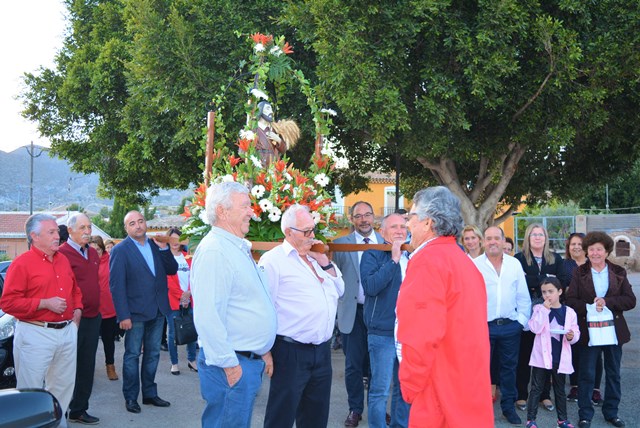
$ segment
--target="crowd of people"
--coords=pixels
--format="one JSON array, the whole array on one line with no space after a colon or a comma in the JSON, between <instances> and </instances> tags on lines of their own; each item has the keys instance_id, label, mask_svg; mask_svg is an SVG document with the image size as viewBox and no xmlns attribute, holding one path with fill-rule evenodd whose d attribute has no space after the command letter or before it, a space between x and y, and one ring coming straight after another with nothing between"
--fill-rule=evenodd
<instances>
[{"instance_id":1,"label":"crowd of people","mask_svg":"<svg viewBox=\"0 0 640 428\"><path fill-rule=\"evenodd\" d=\"M502 414L513 425L523 424L518 411L526 413L526 428L535 428L538 408L557 412L557 427L574 428L567 415L567 402L578 401L578 427L589 427L599 405L605 420L618 428L626 425L617 413L621 397L620 365L623 345L631 339L623 313L635 307L636 299L623 268L607 260L614 242L605 232L573 233L568 237L564 259L551 249L549 235L541 223L527 226L521 250L499 227L480 228L463 224L459 200L445 187L426 188L414 196L411 210L386 215L375 232L373 206L361 200L350 208L351 233L334 241L351 247L331 255L316 250L316 221L306 206L293 204L281 215L283 242L254 261L247 235L253 212L246 186L232 182L211 185L206 201L206 212L212 228L190 256L180 241L180 229L168 230L166 240L147 236L146 220L138 211L127 212L124 221L127 237L118 244L92 235L91 221L84 213L69 217L65 230L59 230L54 216L34 213L24 226L31 249L15 259L8 270L0 307L17 318L14 352L18 388L45 387L56 397L65 413L62 423L98 424L100 420L89 412L98 343L102 339L107 378L118 381L114 344L123 334L122 388L126 411L140 414L139 395L143 404L168 408L171 403L159 397L155 380L165 324L172 376L181 374L173 320L179 315L193 316L199 342L186 343L187 369L198 374L205 406L201 419L202 427L250 427L255 398L266 374L270 379L264 427L327 427L332 383L331 344L336 322L345 356L344 378L349 410L343 426L358 427L366 410L369 427L493 427L493 404L499 397ZM606 388L599 392L603 372ZM570 375L567 395L564 376ZM369 249L368 244L388 244Z\"/></svg>"}]
</instances>

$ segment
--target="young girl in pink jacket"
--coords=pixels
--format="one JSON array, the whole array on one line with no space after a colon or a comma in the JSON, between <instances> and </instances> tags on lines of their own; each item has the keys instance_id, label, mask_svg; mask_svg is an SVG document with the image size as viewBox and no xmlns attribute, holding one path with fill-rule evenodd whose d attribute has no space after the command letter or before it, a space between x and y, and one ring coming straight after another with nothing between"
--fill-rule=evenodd
<instances>
[{"instance_id":1,"label":"young girl in pink jacket","mask_svg":"<svg viewBox=\"0 0 640 428\"><path fill-rule=\"evenodd\" d=\"M565 374L573 373L571 346L579 340L580 334L575 311L559 301L564 290L559 280L554 277L546 277L541 284L541 292L545 302L534 306L532 315L529 321L530 331L536 334L529 364L532 368L532 384L527 405L527 420L526 428L537 428L536 419L538 404L547 375L551 374L553 383L555 403L558 417L557 428L575 428L567 419L565 384Z\"/></svg>"}]
</instances>

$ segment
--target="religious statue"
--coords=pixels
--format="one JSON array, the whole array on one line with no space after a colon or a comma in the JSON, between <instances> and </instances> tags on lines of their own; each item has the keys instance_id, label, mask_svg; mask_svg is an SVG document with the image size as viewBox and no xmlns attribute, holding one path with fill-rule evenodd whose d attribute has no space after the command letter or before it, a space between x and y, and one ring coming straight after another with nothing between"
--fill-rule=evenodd
<instances>
[{"instance_id":1,"label":"religious statue","mask_svg":"<svg viewBox=\"0 0 640 428\"><path fill-rule=\"evenodd\" d=\"M296 123L292 120L283 120L276 122L273 119L273 109L271 105L268 101L262 101L257 104L259 118L258 123L258 127L255 131L257 136L256 147L263 165L266 169L272 161L280 159L280 156L295 146L300 136L300 131Z\"/></svg>"}]
</instances>

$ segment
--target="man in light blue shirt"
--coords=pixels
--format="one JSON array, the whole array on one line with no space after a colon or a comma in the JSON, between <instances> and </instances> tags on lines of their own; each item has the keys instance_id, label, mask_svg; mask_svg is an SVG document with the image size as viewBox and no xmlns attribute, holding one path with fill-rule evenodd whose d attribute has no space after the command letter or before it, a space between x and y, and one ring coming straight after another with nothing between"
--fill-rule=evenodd
<instances>
[{"instance_id":1,"label":"man in light blue shirt","mask_svg":"<svg viewBox=\"0 0 640 428\"><path fill-rule=\"evenodd\" d=\"M516 371L519 354L519 347L521 332L528 322L531 311L531 302L523 269L519 261L503 252L504 242L504 232L500 228L493 226L486 229L484 233L484 243L485 253L473 260L476 266L484 277L487 293L487 315L488 319L491 350L491 358L498 356L500 364L499 373L501 396L501 408L504 416L511 424L521 424L521 420L514 409L517 392L516 385Z\"/></svg>"},{"instance_id":2,"label":"man in light blue shirt","mask_svg":"<svg viewBox=\"0 0 640 428\"><path fill-rule=\"evenodd\" d=\"M247 188L236 182L228 182L213 185L209 190L206 202L206 215L213 228L198 245L193 260L191 274L191 287L194 304L194 320L199 337L200 351L198 359L198 365L202 396L207 403L202 416L202 428L219 427L249 427L255 398L261 384L263 370L271 376L273 367L270 351L276 336L276 313L270 298L266 277L256 265L250 253L250 243L244 239L249 229L249 223L253 214Z\"/></svg>"}]
</instances>

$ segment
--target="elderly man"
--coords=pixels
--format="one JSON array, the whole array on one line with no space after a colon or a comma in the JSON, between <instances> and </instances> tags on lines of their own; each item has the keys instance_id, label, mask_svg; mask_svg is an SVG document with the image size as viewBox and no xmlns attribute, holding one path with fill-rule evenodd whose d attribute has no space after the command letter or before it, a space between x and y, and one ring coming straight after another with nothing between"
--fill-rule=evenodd
<instances>
[{"instance_id":1,"label":"elderly man","mask_svg":"<svg viewBox=\"0 0 640 428\"><path fill-rule=\"evenodd\" d=\"M284 243L263 255L259 264L267 273L272 298L277 314L277 335L272 351L274 367L265 416L265 428L292 427L295 421L297 427L326 427L328 422L332 375L330 343L333 331L338 299L345 292L341 274L324 253L311 251L312 244L322 242L315 239L315 223L306 206L296 204L289 207L282 216L281 228L285 236Z\"/></svg>"},{"instance_id":2,"label":"elderly man","mask_svg":"<svg viewBox=\"0 0 640 428\"><path fill-rule=\"evenodd\" d=\"M363 316L363 308L365 296L360 277L360 261L363 251L357 252L337 252L333 255L333 259L344 275L345 291L339 302L338 309L338 327L342 336L343 350L345 354L345 379L349 408L349 413L344 423L345 427L357 427L362 417L364 406L364 389L363 378L369 377L369 358L367 348L367 331ZM371 244L382 243L383 237L373 231L374 214L372 206L368 202L360 201L351 206L350 219L355 230L349 235L336 239L335 243L358 244Z\"/></svg>"},{"instance_id":3,"label":"elderly man","mask_svg":"<svg viewBox=\"0 0 640 428\"><path fill-rule=\"evenodd\" d=\"M485 253L473 260L484 278L487 297L487 317L491 350L491 358L498 358L499 364L499 379L501 394L501 408L504 416L510 423L520 425L522 422L515 410L514 404L517 396L516 383L516 371L518 360L520 338L523 328L527 325L531 310L531 302L524 273L518 260L504 253L504 232L499 227L488 227L484 233L484 243Z\"/></svg>"},{"instance_id":4,"label":"elderly man","mask_svg":"<svg viewBox=\"0 0 640 428\"><path fill-rule=\"evenodd\" d=\"M123 392L126 410L132 413L141 413L137 399L142 388L143 404L167 408L171 404L158 396L155 376L160 356L160 345L165 316L170 313L168 297L167 275L177 274L178 265L166 243L159 243L146 237L146 221L139 211L130 211L124 218L125 229L128 236L112 250L110 258L110 287L120 328L126 331L125 340L125 351L123 359ZM141 367L139 362L143 345L144 351Z\"/></svg>"},{"instance_id":5,"label":"elderly man","mask_svg":"<svg viewBox=\"0 0 640 428\"><path fill-rule=\"evenodd\" d=\"M402 252L401 245L406 241L407 235L406 221L402 214L394 213L386 216L381 222L381 233L385 243L393 245L391 251L368 250L363 253L360 268L362 283L365 292L364 319L368 333L368 347L371 369L371 379L368 397L368 422L370 428L386 428L386 415L387 401L392 383L394 392L391 409L391 427L407 427L408 421L409 407L402 399L397 375L398 365L395 348L394 331L396 316L395 310L398 293L407 268L408 254Z\"/></svg>"},{"instance_id":6,"label":"elderly man","mask_svg":"<svg viewBox=\"0 0 640 428\"><path fill-rule=\"evenodd\" d=\"M100 290L98 273L100 258L96 250L88 245L91 238L92 225L90 219L84 214L80 213L70 217L67 222L67 227L69 236L66 242L60 246L59 252L65 255L69 261L76 278L77 283L82 292L83 311L78 331L77 344L77 367L73 397L69 407L69 421L91 425L99 423L99 419L87 413L93 384L96 354L101 325L100 306Z\"/></svg>"},{"instance_id":7,"label":"elderly man","mask_svg":"<svg viewBox=\"0 0 640 428\"><path fill-rule=\"evenodd\" d=\"M17 257L10 266L7 273L3 294L0 300L0 308L18 319L14 336L14 356L18 388L45 388L57 398L64 415L72 398L76 367L76 344L78 332L77 328L82 315L82 296L68 259L59 253L59 238L58 227L54 217L44 214L34 214L28 218L25 227L28 242L31 246L30 250ZM61 426L66 426L66 419L63 418Z\"/></svg>"},{"instance_id":8,"label":"elderly man","mask_svg":"<svg viewBox=\"0 0 640 428\"><path fill-rule=\"evenodd\" d=\"M487 314L484 281L472 261L455 243L463 227L459 201L446 187L432 187L417 192L414 197L408 224L412 234L411 244L415 249L410 258L407 271L397 303L398 341L402 344L399 377L403 396L411 405L409 427L464 427L468 426L493 427L493 411L490 393L489 362L490 349L486 319Z\"/></svg>"},{"instance_id":9,"label":"elderly man","mask_svg":"<svg viewBox=\"0 0 640 428\"><path fill-rule=\"evenodd\" d=\"M262 270L257 267L250 252L251 243L243 238L249 232L249 225L253 212L247 188L237 182L226 182L211 186L206 197L206 214L212 226L210 231L199 244L193 259L191 275L191 288L194 304L194 319L199 337L200 351L198 360L201 394L206 403L202 418L202 428L249 427L255 398L260 387L264 369L270 376L273 368L270 351L275 339L276 329L276 313L270 298L267 280Z\"/></svg>"}]
</instances>

